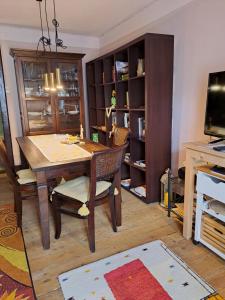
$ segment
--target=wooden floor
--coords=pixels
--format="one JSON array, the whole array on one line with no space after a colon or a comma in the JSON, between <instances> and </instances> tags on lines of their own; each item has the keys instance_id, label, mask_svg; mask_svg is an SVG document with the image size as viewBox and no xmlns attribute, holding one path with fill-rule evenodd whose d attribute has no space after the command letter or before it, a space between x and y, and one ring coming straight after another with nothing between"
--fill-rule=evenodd
<instances>
[{"instance_id":1,"label":"wooden floor","mask_svg":"<svg viewBox=\"0 0 225 300\"><path fill-rule=\"evenodd\" d=\"M72 218L69 216L63 216L62 234L59 240L54 240L54 234L53 225L51 220L51 250L43 250L40 241L40 233L35 206L35 201L24 201L23 222L23 229L28 256L35 288L38 300L58 300L63 298L57 278L60 273L97 260L138 245L151 241L159 239L163 241L178 255L196 272L200 275L219 292L225 297L225 262L202 245L194 246L191 241L188 241L183 238L181 232L181 226L177 220L173 218L168 218L165 211L156 204L150 205L146 205L126 191L123 191L123 204L122 208L123 216L123 224L117 233L112 232L109 220L109 213L107 205L96 209L96 253L91 254L88 247L85 221ZM4 176L0 174L0 195L1 203L8 203L12 201L12 192Z\"/></svg>"}]
</instances>

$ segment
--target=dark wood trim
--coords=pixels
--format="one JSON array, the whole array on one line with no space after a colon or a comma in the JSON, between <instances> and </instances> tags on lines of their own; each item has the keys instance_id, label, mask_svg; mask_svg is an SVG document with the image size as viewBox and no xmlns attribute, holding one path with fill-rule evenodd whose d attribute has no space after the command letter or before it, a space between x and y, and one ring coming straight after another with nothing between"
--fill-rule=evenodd
<instances>
[{"instance_id":1,"label":"dark wood trim","mask_svg":"<svg viewBox=\"0 0 225 300\"><path fill-rule=\"evenodd\" d=\"M67 59L71 60L72 59L82 59L85 55L86 54L78 53L59 52L51 52L45 51L47 52L41 51L31 50L27 50L15 48L11 48L10 51L11 56L15 57L19 56L20 57L29 57L33 58L34 57L40 58L63 59L61 60Z\"/></svg>"},{"instance_id":2,"label":"dark wood trim","mask_svg":"<svg viewBox=\"0 0 225 300\"><path fill-rule=\"evenodd\" d=\"M167 35L155 33L147 33L143 35L113 50L102 55L103 56L97 57L97 58L87 62L88 63L92 63L103 60L104 59L126 49L135 44L148 38L155 39L159 38L164 39L172 39L175 37L172 35ZM123 81L124 83L124 80Z\"/></svg>"},{"instance_id":3,"label":"dark wood trim","mask_svg":"<svg viewBox=\"0 0 225 300\"><path fill-rule=\"evenodd\" d=\"M0 107L2 115L3 128L4 136L4 140L6 147L7 152L11 167L12 166L14 166L14 161L13 156L12 145L10 127L8 112L7 100L6 96L5 87L5 85L3 69L1 54L1 50L0 53Z\"/></svg>"}]
</instances>

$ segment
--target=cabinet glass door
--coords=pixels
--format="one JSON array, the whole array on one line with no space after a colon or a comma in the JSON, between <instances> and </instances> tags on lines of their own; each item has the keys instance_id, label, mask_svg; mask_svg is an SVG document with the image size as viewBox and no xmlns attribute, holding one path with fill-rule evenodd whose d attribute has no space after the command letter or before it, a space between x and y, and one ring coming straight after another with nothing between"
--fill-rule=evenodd
<instances>
[{"instance_id":1,"label":"cabinet glass door","mask_svg":"<svg viewBox=\"0 0 225 300\"><path fill-rule=\"evenodd\" d=\"M80 128L80 106L79 101L78 101L74 99L67 99L67 97L59 97L57 101L57 106L56 104L58 116L58 126L60 131L66 131L79 132Z\"/></svg>"},{"instance_id":2,"label":"cabinet glass door","mask_svg":"<svg viewBox=\"0 0 225 300\"><path fill-rule=\"evenodd\" d=\"M28 128L30 133L39 132L43 132L48 133L46 132L51 132L54 130L53 119L54 113L53 115L52 109L51 102L48 100L41 99L43 100L26 100L27 120L28 124L27 125Z\"/></svg>"},{"instance_id":3,"label":"cabinet glass door","mask_svg":"<svg viewBox=\"0 0 225 300\"><path fill-rule=\"evenodd\" d=\"M22 68L24 87L24 93L26 98L34 98L32 97L38 98L43 97L47 97L50 95L44 89L44 74L49 72L48 71L48 67L47 62L35 61L22 61Z\"/></svg>"},{"instance_id":4,"label":"cabinet glass door","mask_svg":"<svg viewBox=\"0 0 225 300\"><path fill-rule=\"evenodd\" d=\"M81 111L80 102L80 80L79 67L78 62L74 61L72 62L55 62L54 65L55 70L59 69L60 74L60 78L56 78L56 88L58 84L62 88L57 90L55 107L56 105L57 122L58 132L69 132L78 133L80 129L80 109Z\"/></svg>"},{"instance_id":5,"label":"cabinet glass door","mask_svg":"<svg viewBox=\"0 0 225 300\"><path fill-rule=\"evenodd\" d=\"M64 62L62 63L57 63L55 64L55 68L59 68L60 72L60 77L62 85L62 89L58 91L58 96L61 97L61 96L66 97L79 97L80 95L79 78L78 69L78 65L75 63Z\"/></svg>"}]
</instances>

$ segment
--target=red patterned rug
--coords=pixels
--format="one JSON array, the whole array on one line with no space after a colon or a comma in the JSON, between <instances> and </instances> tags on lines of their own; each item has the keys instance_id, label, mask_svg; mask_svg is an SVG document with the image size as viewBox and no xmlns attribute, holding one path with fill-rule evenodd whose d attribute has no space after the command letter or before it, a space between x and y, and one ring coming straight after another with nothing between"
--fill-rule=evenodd
<instances>
[{"instance_id":1,"label":"red patterned rug","mask_svg":"<svg viewBox=\"0 0 225 300\"><path fill-rule=\"evenodd\" d=\"M32 300L36 299L34 291L28 263L21 229L16 226L16 215L13 211L13 205L5 205L0 207L0 300Z\"/></svg>"}]
</instances>

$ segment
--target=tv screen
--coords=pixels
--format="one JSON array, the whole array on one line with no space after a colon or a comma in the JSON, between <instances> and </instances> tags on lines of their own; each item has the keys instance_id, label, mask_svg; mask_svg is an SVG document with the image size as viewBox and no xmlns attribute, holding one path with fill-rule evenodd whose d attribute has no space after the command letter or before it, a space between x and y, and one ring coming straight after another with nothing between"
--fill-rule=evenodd
<instances>
[{"instance_id":1,"label":"tv screen","mask_svg":"<svg viewBox=\"0 0 225 300\"><path fill-rule=\"evenodd\" d=\"M208 135L225 138L225 71L221 72L211 73L209 75L208 86L207 99L205 119L205 125L204 134Z\"/></svg>"}]
</instances>

